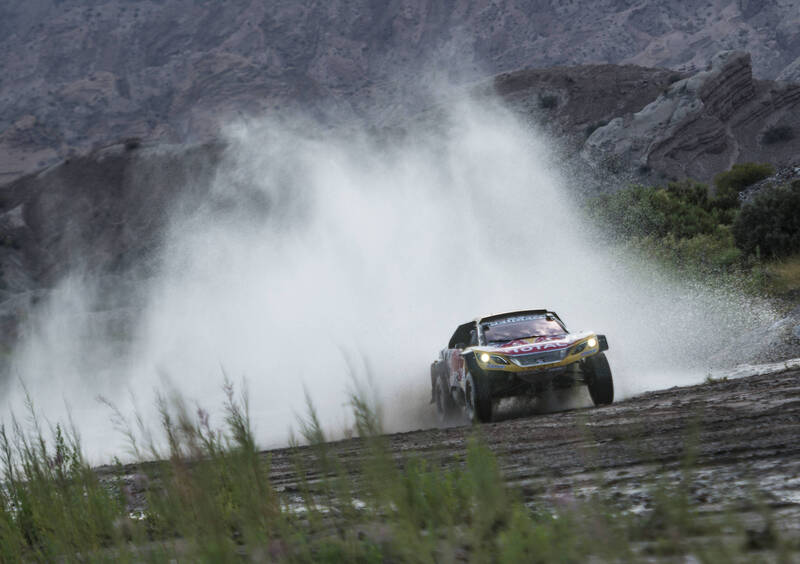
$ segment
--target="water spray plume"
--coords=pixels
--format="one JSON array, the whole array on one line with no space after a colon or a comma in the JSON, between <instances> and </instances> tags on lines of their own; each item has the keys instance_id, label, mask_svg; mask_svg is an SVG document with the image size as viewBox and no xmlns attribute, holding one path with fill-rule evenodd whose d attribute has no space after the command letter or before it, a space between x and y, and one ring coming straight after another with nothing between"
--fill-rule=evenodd
<instances>
[{"instance_id":1,"label":"water spray plume","mask_svg":"<svg viewBox=\"0 0 800 564\"><path fill-rule=\"evenodd\" d=\"M404 135L380 136L356 126L327 128L307 117L290 120L267 116L232 125L225 131L229 144L208 196L177 208L162 255L162 271L148 282L147 301L128 353L103 360L101 373L85 353L107 350L101 341L86 349L72 337L80 333L58 313L77 301L54 297L29 340L16 351L15 368L39 404L54 418L64 397L72 406L87 449L97 455L116 452L119 441L108 424L109 412L84 400L99 392L121 406L132 387L143 397L161 386L161 375L167 374L176 389L206 406L221 404L221 364L233 378L248 378L252 417L261 446L284 444L296 413L303 410L306 388L329 437L343 428L352 374L347 358L357 358L367 366L383 407L386 431L415 429L431 424L428 367L457 324L481 314L545 306L558 312L571 330L590 329L608 335L618 398L651 389L702 380L710 353L770 311L735 292L688 284L669 278L649 263L605 247L582 216L576 189L571 191L569 171L559 171L543 137L493 100L449 102L435 123L406 123Z\"/></svg>"}]
</instances>

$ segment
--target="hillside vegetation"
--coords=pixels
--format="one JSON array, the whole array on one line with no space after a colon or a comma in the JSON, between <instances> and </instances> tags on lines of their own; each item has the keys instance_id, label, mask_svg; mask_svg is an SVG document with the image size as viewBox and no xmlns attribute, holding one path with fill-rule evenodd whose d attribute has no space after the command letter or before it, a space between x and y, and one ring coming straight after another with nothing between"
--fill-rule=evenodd
<instances>
[{"instance_id":1,"label":"hillside vegetation","mask_svg":"<svg viewBox=\"0 0 800 564\"><path fill-rule=\"evenodd\" d=\"M762 291L781 296L800 289L800 180L763 188L744 202L739 195L748 187L774 173L770 165L744 162L716 176L712 186L691 180L650 187L635 185L610 195L605 195L591 201L587 211L613 241L655 257L681 274L695 276L732 276L742 279L752 291Z\"/></svg>"}]
</instances>

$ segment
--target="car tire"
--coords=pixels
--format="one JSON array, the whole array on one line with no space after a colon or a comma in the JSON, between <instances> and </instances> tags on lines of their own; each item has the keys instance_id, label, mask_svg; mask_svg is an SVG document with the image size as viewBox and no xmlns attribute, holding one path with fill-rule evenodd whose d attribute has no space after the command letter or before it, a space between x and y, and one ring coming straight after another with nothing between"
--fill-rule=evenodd
<instances>
[{"instance_id":1,"label":"car tire","mask_svg":"<svg viewBox=\"0 0 800 564\"><path fill-rule=\"evenodd\" d=\"M445 424L449 422L456 413L456 405L451 394L449 385L444 377L438 377L434 393L435 403L437 414L437 418L440 424Z\"/></svg>"},{"instance_id":2,"label":"car tire","mask_svg":"<svg viewBox=\"0 0 800 564\"><path fill-rule=\"evenodd\" d=\"M591 399L596 406L601 405L607 405L612 403L614 398L614 390L612 374L608 361L604 354L601 352L585 359L584 364L586 375L586 382Z\"/></svg>"},{"instance_id":3,"label":"car tire","mask_svg":"<svg viewBox=\"0 0 800 564\"><path fill-rule=\"evenodd\" d=\"M488 379L484 374L478 373L473 377L472 371L467 371L465 377L465 414L471 422L479 422L483 423L490 422L492 418L492 402L490 385Z\"/></svg>"}]
</instances>

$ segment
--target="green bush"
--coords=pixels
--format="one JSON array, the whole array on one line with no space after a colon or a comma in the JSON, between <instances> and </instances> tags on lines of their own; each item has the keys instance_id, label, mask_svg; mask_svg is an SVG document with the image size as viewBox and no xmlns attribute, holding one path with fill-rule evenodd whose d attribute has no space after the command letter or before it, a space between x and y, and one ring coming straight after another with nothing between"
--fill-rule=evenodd
<instances>
[{"instance_id":1,"label":"green bush","mask_svg":"<svg viewBox=\"0 0 800 564\"><path fill-rule=\"evenodd\" d=\"M717 194L712 197L706 185L690 180L669 183L666 187L633 186L589 201L585 211L602 229L605 233L628 250L654 259L679 275L722 283L726 281L755 294L779 295L795 291L797 278L792 266L785 274L776 275L770 271L790 256L800 256L800 180L780 188L764 189L740 209L738 192L772 173L771 165L746 163L716 176Z\"/></svg>"},{"instance_id":2,"label":"green bush","mask_svg":"<svg viewBox=\"0 0 800 564\"><path fill-rule=\"evenodd\" d=\"M29 414L33 432L26 431L12 413L10 428L0 424L0 558L0 562L38 561L43 562L65 560L64 555L90 551L99 551L122 541L122 536L113 521L123 513L124 506L120 497L113 492L118 482L114 479L109 486L102 484L83 456L77 432L67 432L58 424L52 431L52 444L48 444L44 438L40 423L31 406Z\"/></svg>"},{"instance_id":3,"label":"green bush","mask_svg":"<svg viewBox=\"0 0 800 564\"><path fill-rule=\"evenodd\" d=\"M670 182L666 188L672 196L686 203L695 205L700 207L707 211L711 209L710 205L708 185L701 183L689 179L678 182Z\"/></svg>"},{"instance_id":4,"label":"green bush","mask_svg":"<svg viewBox=\"0 0 800 564\"><path fill-rule=\"evenodd\" d=\"M636 186L593 200L587 211L604 229L626 245L675 268L681 273L704 276L710 274L734 273L740 271L743 264L743 252L736 246L731 227L738 212L736 208L717 207L718 201L710 196L708 186L691 180L670 183L665 187L652 187Z\"/></svg>"},{"instance_id":5,"label":"green bush","mask_svg":"<svg viewBox=\"0 0 800 564\"><path fill-rule=\"evenodd\" d=\"M766 189L760 192L748 203L743 206L733 226L733 233L737 247L747 254L776 258L790 255L800 250L800 179L790 184Z\"/></svg>"},{"instance_id":6,"label":"green bush","mask_svg":"<svg viewBox=\"0 0 800 564\"><path fill-rule=\"evenodd\" d=\"M662 238L646 237L629 240L630 245L656 259L674 266L684 272L700 274L711 274L735 270L741 262L742 253L735 245L731 230L728 226L720 226L711 234L700 234L686 238L678 238L670 234Z\"/></svg>"},{"instance_id":7,"label":"green bush","mask_svg":"<svg viewBox=\"0 0 800 564\"><path fill-rule=\"evenodd\" d=\"M666 188L650 188L642 186L634 186L611 195L603 196L592 202L590 213L616 235L623 238L638 237L665 237L669 235L679 238L712 233L716 229L718 221L708 206L707 186L687 181L682 183L672 183Z\"/></svg>"},{"instance_id":8,"label":"green bush","mask_svg":"<svg viewBox=\"0 0 800 564\"><path fill-rule=\"evenodd\" d=\"M772 166L768 164L750 163L734 164L731 170L716 175L714 179L715 191L714 206L723 209L730 209L739 207L739 193L749 186L773 174L774 170Z\"/></svg>"}]
</instances>

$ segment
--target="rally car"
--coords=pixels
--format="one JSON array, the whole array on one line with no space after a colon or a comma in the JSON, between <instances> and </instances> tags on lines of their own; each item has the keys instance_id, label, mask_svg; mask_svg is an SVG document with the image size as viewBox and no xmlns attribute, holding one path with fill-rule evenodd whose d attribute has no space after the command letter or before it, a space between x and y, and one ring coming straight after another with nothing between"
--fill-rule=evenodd
<instances>
[{"instance_id":1,"label":"rally car","mask_svg":"<svg viewBox=\"0 0 800 564\"><path fill-rule=\"evenodd\" d=\"M607 337L590 332L570 333L556 313L545 309L510 312L479 318L459 326L453 334L447 346L431 366L431 399L441 420L448 419L461 412L472 421L491 422L495 402L503 398L523 396L535 397L547 390L555 388L567 388L585 384L595 405L611 404L614 396L613 381L609 364L603 352L608 349Z\"/></svg>"}]
</instances>

